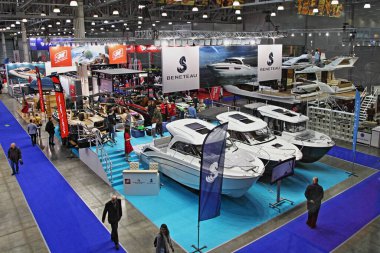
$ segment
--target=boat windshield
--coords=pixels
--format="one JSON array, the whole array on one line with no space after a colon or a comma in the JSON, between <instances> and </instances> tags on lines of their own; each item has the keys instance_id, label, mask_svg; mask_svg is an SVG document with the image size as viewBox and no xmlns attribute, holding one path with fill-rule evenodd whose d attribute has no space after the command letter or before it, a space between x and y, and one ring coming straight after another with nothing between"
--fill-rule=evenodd
<instances>
[{"instance_id":1,"label":"boat windshield","mask_svg":"<svg viewBox=\"0 0 380 253\"><path fill-rule=\"evenodd\" d=\"M255 131L243 132L230 131L231 138L250 145L254 145L269 141L274 139L275 137L271 132L268 127L266 127Z\"/></svg>"},{"instance_id":2,"label":"boat windshield","mask_svg":"<svg viewBox=\"0 0 380 253\"><path fill-rule=\"evenodd\" d=\"M294 123L285 122L285 131L292 133L294 133L301 132L306 130L306 121L302 121L304 122Z\"/></svg>"},{"instance_id":3,"label":"boat windshield","mask_svg":"<svg viewBox=\"0 0 380 253\"><path fill-rule=\"evenodd\" d=\"M237 64L242 65L242 61L237 59L225 59L225 61L223 62Z\"/></svg>"},{"instance_id":4,"label":"boat windshield","mask_svg":"<svg viewBox=\"0 0 380 253\"><path fill-rule=\"evenodd\" d=\"M228 149L228 151L231 147L232 148L237 150L238 148L234 142L231 138L227 138L226 141L226 149ZM199 155L200 157L202 153L202 145L195 145L196 150Z\"/></svg>"}]
</instances>

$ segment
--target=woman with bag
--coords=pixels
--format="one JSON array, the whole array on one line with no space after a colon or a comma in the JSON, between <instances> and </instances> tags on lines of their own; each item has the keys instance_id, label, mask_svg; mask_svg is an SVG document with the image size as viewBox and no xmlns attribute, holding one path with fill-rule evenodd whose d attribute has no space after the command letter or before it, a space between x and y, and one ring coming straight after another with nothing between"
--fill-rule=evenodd
<instances>
[{"instance_id":1,"label":"woman with bag","mask_svg":"<svg viewBox=\"0 0 380 253\"><path fill-rule=\"evenodd\" d=\"M160 228L160 232L157 235L155 239L154 244L156 248L156 253L170 253L169 248L170 247L173 253L174 251L174 247L173 247L171 239L169 230L166 224L162 224Z\"/></svg>"},{"instance_id":2,"label":"woman with bag","mask_svg":"<svg viewBox=\"0 0 380 253\"><path fill-rule=\"evenodd\" d=\"M129 163L129 156L130 154L133 150L133 148L130 142L131 138L130 133L130 127L131 126L127 125L125 127L124 137L125 145L125 153L126 159Z\"/></svg>"}]
</instances>

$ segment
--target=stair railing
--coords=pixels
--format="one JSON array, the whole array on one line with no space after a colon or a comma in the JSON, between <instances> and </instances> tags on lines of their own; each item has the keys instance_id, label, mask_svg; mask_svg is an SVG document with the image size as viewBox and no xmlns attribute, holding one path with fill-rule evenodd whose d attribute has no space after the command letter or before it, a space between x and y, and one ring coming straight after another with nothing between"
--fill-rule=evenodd
<instances>
[{"instance_id":1,"label":"stair railing","mask_svg":"<svg viewBox=\"0 0 380 253\"><path fill-rule=\"evenodd\" d=\"M100 130L96 128L94 128L93 131L95 139L96 147L96 152L101 161L102 166L104 162L105 166L105 170L110 176L110 181L111 185L113 182L112 163L112 162L109 157L107 152L105 150L102 140Z\"/></svg>"},{"instance_id":2,"label":"stair railing","mask_svg":"<svg viewBox=\"0 0 380 253\"><path fill-rule=\"evenodd\" d=\"M362 102L361 105L361 112L363 113L363 117L367 117L367 109L377 100L378 90L379 89L377 89L372 92L374 93L370 95L365 97ZM363 102L364 102L366 98L368 98L367 103L363 108ZM364 88L367 89L367 88L368 87Z\"/></svg>"}]
</instances>

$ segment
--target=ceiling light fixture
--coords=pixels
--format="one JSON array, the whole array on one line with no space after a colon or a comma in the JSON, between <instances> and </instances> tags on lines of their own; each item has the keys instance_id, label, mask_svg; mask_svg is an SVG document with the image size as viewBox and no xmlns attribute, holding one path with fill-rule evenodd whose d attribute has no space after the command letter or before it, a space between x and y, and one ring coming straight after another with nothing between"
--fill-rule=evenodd
<instances>
[{"instance_id":1,"label":"ceiling light fixture","mask_svg":"<svg viewBox=\"0 0 380 253\"><path fill-rule=\"evenodd\" d=\"M142 26L138 26L139 30L141 27Z\"/></svg>"},{"instance_id":2,"label":"ceiling light fixture","mask_svg":"<svg viewBox=\"0 0 380 253\"><path fill-rule=\"evenodd\" d=\"M45 30L45 27L41 27L41 30Z\"/></svg>"},{"instance_id":3,"label":"ceiling light fixture","mask_svg":"<svg viewBox=\"0 0 380 253\"><path fill-rule=\"evenodd\" d=\"M40 15L42 16L46 16L46 13L42 11Z\"/></svg>"},{"instance_id":4,"label":"ceiling light fixture","mask_svg":"<svg viewBox=\"0 0 380 253\"><path fill-rule=\"evenodd\" d=\"M68 19L67 18L66 23L71 23L71 21L72 20Z\"/></svg>"},{"instance_id":5,"label":"ceiling light fixture","mask_svg":"<svg viewBox=\"0 0 380 253\"><path fill-rule=\"evenodd\" d=\"M116 27L114 26L116 25L111 25L112 28Z\"/></svg>"},{"instance_id":6,"label":"ceiling light fixture","mask_svg":"<svg viewBox=\"0 0 380 253\"><path fill-rule=\"evenodd\" d=\"M312 33L309 33L309 37L313 36L312 35Z\"/></svg>"},{"instance_id":7,"label":"ceiling light fixture","mask_svg":"<svg viewBox=\"0 0 380 253\"><path fill-rule=\"evenodd\" d=\"M142 9L146 7L147 6L143 5L139 4L138 7L138 9Z\"/></svg>"},{"instance_id":8,"label":"ceiling light fixture","mask_svg":"<svg viewBox=\"0 0 380 253\"><path fill-rule=\"evenodd\" d=\"M241 11L239 10L235 10L235 14L240 15L241 13Z\"/></svg>"},{"instance_id":9,"label":"ceiling light fixture","mask_svg":"<svg viewBox=\"0 0 380 253\"><path fill-rule=\"evenodd\" d=\"M15 24L11 24L11 27L15 27Z\"/></svg>"},{"instance_id":10,"label":"ceiling light fixture","mask_svg":"<svg viewBox=\"0 0 380 253\"><path fill-rule=\"evenodd\" d=\"M243 17L239 16L238 15L237 20L242 20L242 18Z\"/></svg>"},{"instance_id":11,"label":"ceiling light fixture","mask_svg":"<svg viewBox=\"0 0 380 253\"><path fill-rule=\"evenodd\" d=\"M98 18L99 17L98 14L94 14L93 16L94 18Z\"/></svg>"},{"instance_id":12,"label":"ceiling light fixture","mask_svg":"<svg viewBox=\"0 0 380 253\"><path fill-rule=\"evenodd\" d=\"M53 12L56 13L60 13L60 9L58 7L54 7Z\"/></svg>"},{"instance_id":13,"label":"ceiling light fixture","mask_svg":"<svg viewBox=\"0 0 380 253\"><path fill-rule=\"evenodd\" d=\"M74 7L78 6L78 2L74 0L73 0L71 1L70 2L70 6Z\"/></svg>"},{"instance_id":14,"label":"ceiling light fixture","mask_svg":"<svg viewBox=\"0 0 380 253\"><path fill-rule=\"evenodd\" d=\"M272 11L270 16L275 17L276 16L276 12L273 11L273 13Z\"/></svg>"},{"instance_id":15,"label":"ceiling light fixture","mask_svg":"<svg viewBox=\"0 0 380 253\"><path fill-rule=\"evenodd\" d=\"M153 23L152 26L156 26L157 25Z\"/></svg>"},{"instance_id":16,"label":"ceiling light fixture","mask_svg":"<svg viewBox=\"0 0 380 253\"><path fill-rule=\"evenodd\" d=\"M142 25L142 21L138 21L139 26L141 23Z\"/></svg>"},{"instance_id":17,"label":"ceiling light fixture","mask_svg":"<svg viewBox=\"0 0 380 253\"><path fill-rule=\"evenodd\" d=\"M50 24L47 26L50 28L53 26Z\"/></svg>"},{"instance_id":18,"label":"ceiling light fixture","mask_svg":"<svg viewBox=\"0 0 380 253\"><path fill-rule=\"evenodd\" d=\"M58 22L57 20L56 25L60 25L61 24L59 20Z\"/></svg>"},{"instance_id":19,"label":"ceiling light fixture","mask_svg":"<svg viewBox=\"0 0 380 253\"><path fill-rule=\"evenodd\" d=\"M119 11L115 9L116 10L113 10L112 14L115 15L119 15Z\"/></svg>"},{"instance_id":20,"label":"ceiling light fixture","mask_svg":"<svg viewBox=\"0 0 380 253\"><path fill-rule=\"evenodd\" d=\"M127 26L126 30L130 30L129 26L128 28Z\"/></svg>"},{"instance_id":21,"label":"ceiling light fixture","mask_svg":"<svg viewBox=\"0 0 380 253\"><path fill-rule=\"evenodd\" d=\"M371 4L369 3L365 3L364 6L365 9L367 9L371 8Z\"/></svg>"},{"instance_id":22,"label":"ceiling light fixture","mask_svg":"<svg viewBox=\"0 0 380 253\"><path fill-rule=\"evenodd\" d=\"M284 10L284 7L281 3L277 8L277 10L282 11Z\"/></svg>"},{"instance_id":23,"label":"ceiling light fixture","mask_svg":"<svg viewBox=\"0 0 380 253\"><path fill-rule=\"evenodd\" d=\"M187 21L187 24L191 24L191 21Z\"/></svg>"},{"instance_id":24,"label":"ceiling light fixture","mask_svg":"<svg viewBox=\"0 0 380 253\"><path fill-rule=\"evenodd\" d=\"M23 18L25 19L22 19L22 22L25 23L27 22L27 19Z\"/></svg>"},{"instance_id":25,"label":"ceiling light fixture","mask_svg":"<svg viewBox=\"0 0 380 253\"><path fill-rule=\"evenodd\" d=\"M324 35L329 36L329 32L325 32L327 33Z\"/></svg>"},{"instance_id":26,"label":"ceiling light fixture","mask_svg":"<svg viewBox=\"0 0 380 253\"><path fill-rule=\"evenodd\" d=\"M127 26L129 24L125 23L124 22L124 26Z\"/></svg>"},{"instance_id":27,"label":"ceiling light fixture","mask_svg":"<svg viewBox=\"0 0 380 253\"><path fill-rule=\"evenodd\" d=\"M95 23L94 21L90 23L92 24L90 25L93 25L94 27Z\"/></svg>"},{"instance_id":28,"label":"ceiling light fixture","mask_svg":"<svg viewBox=\"0 0 380 253\"><path fill-rule=\"evenodd\" d=\"M172 22L168 22L168 25L172 25Z\"/></svg>"},{"instance_id":29,"label":"ceiling light fixture","mask_svg":"<svg viewBox=\"0 0 380 253\"><path fill-rule=\"evenodd\" d=\"M208 15L207 14L203 14L202 18L207 19L208 17Z\"/></svg>"},{"instance_id":30,"label":"ceiling light fixture","mask_svg":"<svg viewBox=\"0 0 380 253\"><path fill-rule=\"evenodd\" d=\"M319 12L318 8L314 8L313 11L313 13L318 13Z\"/></svg>"},{"instance_id":31,"label":"ceiling light fixture","mask_svg":"<svg viewBox=\"0 0 380 253\"><path fill-rule=\"evenodd\" d=\"M162 12L162 14L160 14L164 17L167 17L167 12Z\"/></svg>"},{"instance_id":32,"label":"ceiling light fixture","mask_svg":"<svg viewBox=\"0 0 380 253\"><path fill-rule=\"evenodd\" d=\"M109 23L108 20L104 20L104 23L107 24Z\"/></svg>"},{"instance_id":33,"label":"ceiling light fixture","mask_svg":"<svg viewBox=\"0 0 380 253\"><path fill-rule=\"evenodd\" d=\"M236 0L233 2L233 6L240 6L240 2Z\"/></svg>"},{"instance_id":34,"label":"ceiling light fixture","mask_svg":"<svg viewBox=\"0 0 380 253\"><path fill-rule=\"evenodd\" d=\"M337 0L332 0L331 3L331 5L338 5L339 3L339 1Z\"/></svg>"},{"instance_id":35,"label":"ceiling light fixture","mask_svg":"<svg viewBox=\"0 0 380 253\"><path fill-rule=\"evenodd\" d=\"M199 8L198 10L198 7L194 6L192 9L193 12L198 12Z\"/></svg>"},{"instance_id":36,"label":"ceiling light fixture","mask_svg":"<svg viewBox=\"0 0 380 253\"><path fill-rule=\"evenodd\" d=\"M15 23L16 25L20 25L20 21L16 21Z\"/></svg>"},{"instance_id":37,"label":"ceiling light fixture","mask_svg":"<svg viewBox=\"0 0 380 253\"><path fill-rule=\"evenodd\" d=\"M294 37L296 35L293 33L292 32L291 37Z\"/></svg>"},{"instance_id":38,"label":"ceiling light fixture","mask_svg":"<svg viewBox=\"0 0 380 253\"><path fill-rule=\"evenodd\" d=\"M143 17L142 16L138 16L138 19L143 19Z\"/></svg>"}]
</instances>

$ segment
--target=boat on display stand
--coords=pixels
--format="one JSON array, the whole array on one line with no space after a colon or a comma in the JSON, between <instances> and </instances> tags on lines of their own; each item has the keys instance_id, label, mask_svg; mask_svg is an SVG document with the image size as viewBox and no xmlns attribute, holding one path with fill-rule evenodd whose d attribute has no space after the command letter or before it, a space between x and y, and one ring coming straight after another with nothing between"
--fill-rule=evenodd
<instances>
[{"instance_id":1,"label":"boat on display stand","mask_svg":"<svg viewBox=\"0 0 380 253\"><path fill-rule=\"evenodd\" d=\"M207 65L207 68L217 75L220 76L256 76L257 74L257 68L249 65L244 62L245 58L241 57L232 57L230 58L226 58L223 62L215 63Z\"/></svg>"},{"instance_id":2,"label":"boat on display stand","mask_svg":"<svg viewBox=\"0 0 380 253\"><path fill-rule=\"evenodd\" d=\"M152 162L158 163L159 171L181 184L194 189L199 190L202 145L207 134L216 126L208 122L197 119L182 119L167 124L166 127L171 136L164 137L157 139L150 143L134 146L135 152L139 155L142 162L148 164ZM222 194L232 197L242 197L249 189L263 174L265 169L263 162L252 154L243 149L241 149L227 136L225 155Z\"/></svg>"},{"instance_id":3,"label":"boat on display stand","mask_svg":"<svg viewBox=\"0 0 380 253\"><path fill-rule=\"evenodd\" d=\"M270 169L279 162L294 157L299 161L302 157L302 153L296 146L281 138L273 134L268 127L266 122L261 119L248 114L236 111L230 111L217 115L216 117L221 123L228 122L228 133L230 134L230 138L234 140L236 144L236 146L247 151L261 159L264 163L266 169Z\"/></svg>"},{"instance_id":4,"label":"boat on display stand","mask_svg":"<svg viewBox=\"0 0 380 253\"><path fill-rule=\"evenodd\" d=\"M281 136L282 139L297 146L301 151L303 155L301 162L310 163L317 161L323 157L336 143L328 136L322 133L313 130L307 129L307 125L308 117L299 113L281 107L270 105L263 105L265 106L258 107L257 110L263 118L264 120L268 122L269 127L273 130L275 134Z\"/></svg>"}]
</instances>

